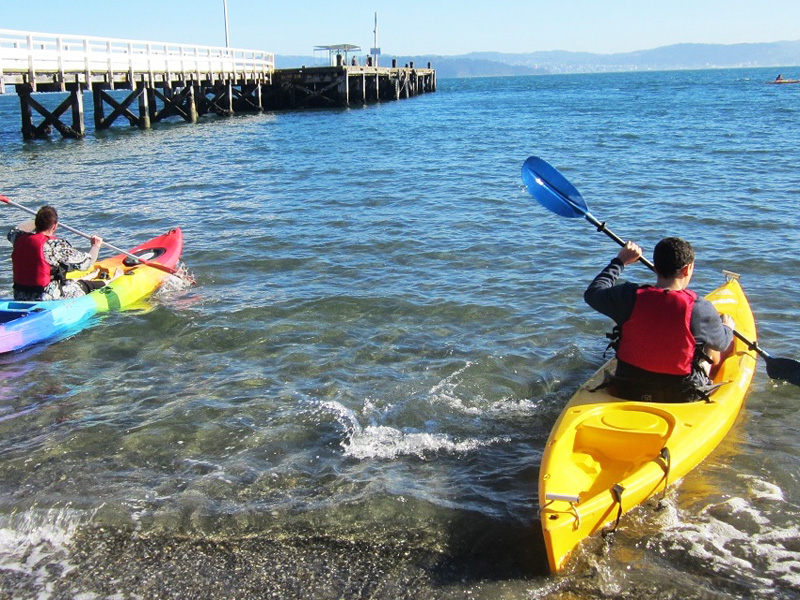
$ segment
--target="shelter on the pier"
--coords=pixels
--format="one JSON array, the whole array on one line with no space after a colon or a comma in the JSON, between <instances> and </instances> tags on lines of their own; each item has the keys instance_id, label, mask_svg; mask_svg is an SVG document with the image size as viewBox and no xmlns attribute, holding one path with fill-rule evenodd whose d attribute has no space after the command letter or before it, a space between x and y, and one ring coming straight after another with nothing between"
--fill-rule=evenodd
<instances>
[{"instance_id":1,"label":"shelter on the pier","mask_svg":"<svg viewBox=\"0 0 800 600\"><path fill-rule=\"evenodd\" d=\"M358 46L350 44L336 44L338 45L318 46L314 47L314 52L318 52L327 51L329 58L329 66L344 66L350 64L349 55L355 52L360 52L361 48Z\"/></svg>"}]
</instances>

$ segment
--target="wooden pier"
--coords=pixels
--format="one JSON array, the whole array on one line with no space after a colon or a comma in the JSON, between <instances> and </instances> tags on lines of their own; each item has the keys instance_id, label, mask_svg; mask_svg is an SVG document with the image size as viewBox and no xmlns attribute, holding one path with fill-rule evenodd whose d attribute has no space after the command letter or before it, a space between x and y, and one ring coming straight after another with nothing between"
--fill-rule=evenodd
<instances>
[{"instance_id":1,"label":"wooden pier","mask_svg":"<svg viewBox=\"0 0 800 600\"><path fill-rule=\"evenodd\" d=\"M436 90L436 73L429 63L426 68L416 68L413 63L404 67L340 66L275 70L271 84L264 86L267 90L267 104L270 109L321 108L351 106L411 97Z\"/></svg>"},{"instance_id":2,"label":"wooden pier","mask_svg":"<svg viewBox=\"0 0 800 600\"><path fill-rule=\"evenodd\" d=\"M196 122L202 115L213 114L226 116L241 112L309 108L343 107L411 97L436 90L436 75L430 64L421 70L413 65L385 67L346 65L276 70L274 54L261 51L102 38L93 38L25 32L0 29L0 94L6 93L12 86L20 101L23 139L47 138L53 128L68 138L85 137L84 93L91 92L95 130L106 129L121 117L133 126L145 129L169 117L178 117L188 122ZM56 108L45 108L41 94L61 93L64 99ZM36 123L34 112L41 118Z\"/></svg>"}]
</instances>

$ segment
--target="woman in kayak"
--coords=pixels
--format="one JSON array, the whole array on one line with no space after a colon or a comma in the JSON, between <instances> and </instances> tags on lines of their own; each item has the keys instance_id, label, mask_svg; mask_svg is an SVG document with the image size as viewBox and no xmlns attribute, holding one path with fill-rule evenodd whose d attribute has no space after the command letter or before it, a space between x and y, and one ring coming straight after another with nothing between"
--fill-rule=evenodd
<instances>
[{"instance_id":1,"label":"woman in kayak","mask_svg":"<svg viewBox=\"0 0 800 600\"><path fill-rule=\"evenodd\" d=\"M733 339L733 320L727 315L722 317L711 303L687 288L694 272L694 251L691 244L679 238L665 238L655 246L653 257L657 280L654 286L617 281L626 266L640 260L642 249L630 240L612 261L591 283L585 292L584 299L591 307L616 321L618 336L614 344L619 362L611 383L615 395L626 399L669 402L693 400L704 397L712 390L709 372L712 365L719 362L721 353L729 348Z\"/></svg>"},{"instance_id":2,"label":"woman in kayak","mask_svg":"<svg viewBox=\"0 0 800 600\"><path fill-rule=\"evenodd\" d=\"M96 261L103 239L97 236L91 236L91 249L86 253L74 249L68 241L55 237L58 221L57 211L52 206L45 206L39 209L34 220L23 223L11 229L6 237L13 244L12 259L14 299L20 301L36 301L72 298L81 296L92 290L103 286L105 282L99 282L75 279L66 279L65 274L70 271L90 269Z\"/></svg>"}]
</instances>

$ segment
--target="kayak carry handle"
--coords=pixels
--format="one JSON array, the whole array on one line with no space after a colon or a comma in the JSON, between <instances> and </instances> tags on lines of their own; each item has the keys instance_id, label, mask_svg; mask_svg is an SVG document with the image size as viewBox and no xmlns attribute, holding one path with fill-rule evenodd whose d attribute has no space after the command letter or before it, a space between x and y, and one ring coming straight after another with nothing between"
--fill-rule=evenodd
<instances>
[{"instance_id":1,"label":"kayak carry handle","mask_svg":"<svg viewBox=\"0 0 800 600\"><path fill-rule=\"evenodd\" d=\"M547 493L545 496L546 500L553 501L563 501L571 503L576 504L580 502L580 495L574 495L551 493Z\"/></svg>"},{"instance_id":2,"label":"kayak carry handle","mask_svg":"<svg viewBox=\"0 0 800 600\"><path fill-rule=\"evenodd\" d=\"M580 502L580 495L573 495L553 493L546 493L545 496L547 503L539 509L539 514L545 511L553 502L558 501L569 502L570 511L557 511L550 509L554 513L565 513L573 515L575 520L574 530L578 530L581 526L581 516L576 505ZM558 519L558 514L551 514L549 519Z\"/></svg>"},{"instance_id":3,"label":"kayak carry handle","mask_svg":"<svg viewBox=\"0 0 800 600\"><path fill-rule=\"evenodd\" d=\"M740 274L734 272L729 270L723 269L722 272L726 279L726 281L739 280L741 276Z\"/></svg>"}]
</instances>

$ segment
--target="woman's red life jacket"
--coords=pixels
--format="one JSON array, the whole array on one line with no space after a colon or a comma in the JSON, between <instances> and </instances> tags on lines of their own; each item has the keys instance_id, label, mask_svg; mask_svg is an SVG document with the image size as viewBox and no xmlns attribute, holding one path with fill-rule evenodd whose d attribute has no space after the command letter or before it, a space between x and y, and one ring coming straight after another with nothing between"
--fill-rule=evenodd
<instances>
[{"instance_id":1,"label":"woman's red life jacket","mask_svg":"<svg viewBox=\"0 0 800 600\"><path fill-rule=\"evenodd\" d=\"M46 262L43 250L44 244L51 238L41 233L26 233L19 236L15 241L12 253L12 260L13 280L14 284L33 287L45 287L51 282L51 265Z\"/></svg>"},{"instance_id":2,"label":"woman's red life jacket","mask_svg":"<svg viewBox=\"0 0 800 600\"><path fill-rule=\"evenodd\" d=\"M648 286L644 286L638 289L633 310L629 319L622 325L617 357L628 364L651 372L675 375L689 375L692 371L696 342L690 328L691 315L697 294L689 290L674 291Z\"/></svg>"}]
</instances>

